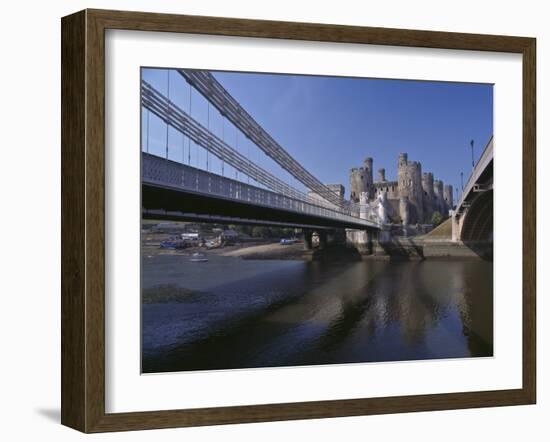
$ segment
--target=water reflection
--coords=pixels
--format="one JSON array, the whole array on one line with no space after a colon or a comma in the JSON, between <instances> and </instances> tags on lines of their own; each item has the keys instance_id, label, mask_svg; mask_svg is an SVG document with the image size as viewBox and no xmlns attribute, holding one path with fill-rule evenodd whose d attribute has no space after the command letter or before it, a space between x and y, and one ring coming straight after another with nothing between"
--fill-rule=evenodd
<instances>
[{"instance_id":1,"label":"water reflection","mask_svg":"<svg viewBox=\"0 0 550 442\"><path fill-rule=\"evenodd\" d=\"M166 256L144 264L144 286L157 284L162 275L171 274L174 283L197 290L205 290L204 295L192 297L187 302L143 304L143 372L150 372L260 367L491 356L493 351L493 300L492 263L483 261L364 262L344 263L311 262L243 261L232 258L218 258L208 263L208 282L194 274L207 270L188 267L188 263L176 256Z\"/></svg>"}]
</instances>

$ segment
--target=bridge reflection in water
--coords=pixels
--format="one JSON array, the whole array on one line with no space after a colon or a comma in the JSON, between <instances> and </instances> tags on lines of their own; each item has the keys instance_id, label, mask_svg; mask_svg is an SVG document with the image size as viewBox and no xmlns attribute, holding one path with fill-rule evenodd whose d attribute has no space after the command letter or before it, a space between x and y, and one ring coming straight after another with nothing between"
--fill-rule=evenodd
<instances>
[{"instance_id":1,"label":"bridge reflection in water","mask_svg":"<svg viewBox=\"0 0 550 442\"><path fill-rule=\"evenodd\" d=\"M154 292L158 281L168 282L165 276L177 268L186 275L185 283L198 294L183 303L143 304L143 372L154 372L327 364L493 356L492 288L492 265L485 261L368 262L338 263L283 261L245 261L213 256L208 265L188 272L186 258L181 256L158 256L144 263L144 280L149 282L144 292ZM215 283L206 275L217 274Z\"/></svg>"}]
</instances>

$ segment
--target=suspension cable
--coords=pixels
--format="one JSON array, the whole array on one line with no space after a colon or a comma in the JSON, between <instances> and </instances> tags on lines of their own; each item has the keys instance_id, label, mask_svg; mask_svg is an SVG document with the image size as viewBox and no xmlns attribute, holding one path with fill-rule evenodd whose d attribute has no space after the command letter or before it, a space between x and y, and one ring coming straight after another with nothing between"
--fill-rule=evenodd
<instances>
[{"instance_id":1,"label":"suspension cable","mask_svg":"<svg viewBox=\"0 0 550 442\"><path fill-rule=\"evenodd\" d=\"M149 127L150 113L151 113L149 109L147 109L146 130L147 134L146 145L146 152L149 153L149 135L150 137L149 131Z\"/></svg>"},{"instance_id":2,"label":"suspension cable","mask_svg":"<svg viewBox=\"0 0 550 442\"><path fill-rule=\"evenodd\" d=\"M224 127L224 119L223 114L221 114L222 130L222 140L225 144ZM221 162L221 168L222 178L224 175L224 161L222 157Z\"/></svg>"},{"instance_id":3,"label":"suspension cable","mask_svg":"<svg viewBox=\"0 0 550 442\"><path fill-rule=\"evenodd\" d=\"M214 106L219 109L225 108L226 117L248 138L291 175L295 179L330 203L343 208L347 207L335 193L310 173L273 139L242 107L223 87L209 71L178 69L178 73L193 83L194 87Z\"/></svg>"},{"instance_id":4,"label":"suspension cable","mask_svg":"<svg viewBox=\"0 0 550 442\"><path fill-rule=\"evenodd\" d=\"M236 135L235 148L238 152L238 132L239 134L237 127L236 130ZM237 181L238 179L238 169L235 168L235 175Z\"/></svg>"},{"instance_id":5,"label":"suspension cable","mask_svg":"<svg viewBox=\"0 0 550 442\"><path fill-rule=\"evenodd\" d=\"M166 128L166 159L168 159L169 149L168 145L169 141L169 125L167 121ZM167 94L168 102L170 102L170 69L168 69L167 72Z\"/></svg>"},{"instance_id":6,"label":"suspension cable","mask_svg":"<svg viewBox=\"0 0 550 442\"><path fill-rule=\"evenodd\" d=\"M190 83L189 84L189 115L192 116L192 112L191 108L192 104L192 87ZM191 139L189 136L188 151L188 165L191 166Z\"/></svg>"}]
</instances>

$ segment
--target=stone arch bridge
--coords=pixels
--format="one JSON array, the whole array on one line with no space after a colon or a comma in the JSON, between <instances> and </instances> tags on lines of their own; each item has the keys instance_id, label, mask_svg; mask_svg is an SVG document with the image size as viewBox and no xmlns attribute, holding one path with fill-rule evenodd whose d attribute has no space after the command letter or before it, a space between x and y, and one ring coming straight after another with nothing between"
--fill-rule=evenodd
<instances>
[{"instance_id":1,"label":"stone arch bridge","mask_svg":"<svg viewBox=\"0 0 550 442\"><path fill-rule=\"evenodd\" d=\"M458 202L451 214L452 224L452 240L456 242L462 242L483 255L492 254L493 232L493 138L491 138L475 166Z\"/></svg>"}]
</instances>

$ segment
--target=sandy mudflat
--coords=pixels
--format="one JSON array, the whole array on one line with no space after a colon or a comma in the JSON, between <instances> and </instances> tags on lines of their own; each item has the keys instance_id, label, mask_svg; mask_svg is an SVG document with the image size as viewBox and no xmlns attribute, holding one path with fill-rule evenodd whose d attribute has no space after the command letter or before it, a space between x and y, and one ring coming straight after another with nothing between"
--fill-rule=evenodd
<instances>
[{"instance_id":1,"label":"sandy mudflat","mask_svg":"<svg viewBox=\"0 0 550 442\"><path fill-rule=\"evenodd\" d=\"M221 256L226 256L259 259L302 259L304 252L304 247L303 243L298 243L290 245L281 245L278 243L267 244L255 245L247 247L242 247L235 249L228 250L220 249L218 253Z\"/></svg>"},{"instance_id":2,"label":"sandy mudflat","mask_svg":"<svg viewBox=\"0 0 550 442\"><path fill-rule=\"evenodd\" d=\"M142 253L145 257L149 256L164 255L190 255L197 252L220 256L237 257L244 259L258 259L299 260L304 258L304 243L299 243L288 245L281 245L278 241L269 243L265 243L265 239L252 243L240 243L218 248L208 249L201 247L191 247L184 249L164 249L159 247L161 241L170 237L170 235L152 233L142 236Z\"/></svg>"}]
</instances>

